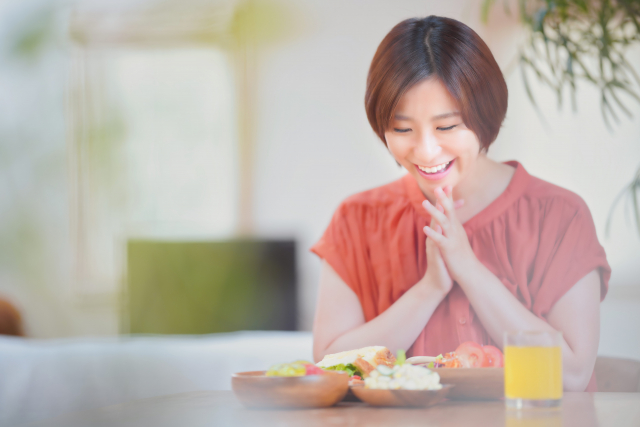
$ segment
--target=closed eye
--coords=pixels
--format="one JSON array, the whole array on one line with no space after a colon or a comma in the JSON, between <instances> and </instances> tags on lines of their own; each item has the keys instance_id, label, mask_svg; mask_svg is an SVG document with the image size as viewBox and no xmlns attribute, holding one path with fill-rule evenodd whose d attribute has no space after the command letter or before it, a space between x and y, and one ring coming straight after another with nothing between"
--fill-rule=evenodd
<instances>
[{"instance_id":1,"label":"closed eye","mask_svg":"<svg viewBox=\"0 0 640 427\"><path fill-rule=\"evenodd\" d=\"M445 127L438 127L437 129L442 131L446 131L450 130L454 128L459 125L451 125L453 126Z\"/></svg>"},{"instance_id":2,"label":"closed eye","mask_svg":"<svg viewBox=\"0 0 640 427\"><path fill-rule=\"evenodd\" d=\"M411 129L410 128L402 129L394 128L394 131L398 133L405 133L411 131Z\"/></svg>"}]
</instances>

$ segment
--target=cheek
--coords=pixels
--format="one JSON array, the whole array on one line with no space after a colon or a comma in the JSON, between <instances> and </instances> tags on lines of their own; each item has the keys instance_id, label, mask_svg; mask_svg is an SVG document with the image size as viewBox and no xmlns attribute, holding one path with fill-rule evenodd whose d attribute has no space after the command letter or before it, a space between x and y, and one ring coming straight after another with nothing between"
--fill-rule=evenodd
<instances>
[{"instance_id":1,"label":"cheek","mask_svg":"<svg viewBox=\"0 0 640 427\"><path fill-rule=\"evenodd\" d=\"M480 150L480 145L478 140L475 134L471 131L465 131L460 133L451 147L456 152L455 154L460 157L464 159L468 162L473 162L478 157Z\"/></svg>"},{"instance_id":2,"label":"cheek","mask_svg":"<svg viewBox=\"0 0 640 427\"><path fill-rule=\"evenodd\" d=\"M394 140L393 136L389 136L385 135L387 143L387 147L391 153L397 161L401 161L405 156L407 151L405 146L403 146L407 144L402 144Z\"/></svg>"}]
</instances>

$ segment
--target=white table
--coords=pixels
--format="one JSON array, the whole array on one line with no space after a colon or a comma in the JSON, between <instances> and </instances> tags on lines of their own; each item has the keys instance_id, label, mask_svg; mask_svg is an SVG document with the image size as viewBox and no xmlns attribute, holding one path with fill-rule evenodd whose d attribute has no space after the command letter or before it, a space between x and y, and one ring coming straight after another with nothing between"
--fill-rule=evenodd
<instances>
[{"instance_id":1,"label":"white table","mask_svg":"<svg viewBox=\"0 0 640 427\"><path fill-rule=\"evenodd\" d=\"M437 427L470 426L526 427L533 426L560 427L636 427L640 426L640 393L565 393L561 409L551 410L515 411L506 409L503 401L470 402L466 401L450 401L425 409L393 408L374 408L361 403L342 403L334 407L321 409L275 410L253 410L242 407L231 391L206 391L185 393L139 400L74 414L33 424L30 427L147 427L175 426L186 427L258 426L262 427L371 426L428 426Z\"/></svg>"}]
</instances>

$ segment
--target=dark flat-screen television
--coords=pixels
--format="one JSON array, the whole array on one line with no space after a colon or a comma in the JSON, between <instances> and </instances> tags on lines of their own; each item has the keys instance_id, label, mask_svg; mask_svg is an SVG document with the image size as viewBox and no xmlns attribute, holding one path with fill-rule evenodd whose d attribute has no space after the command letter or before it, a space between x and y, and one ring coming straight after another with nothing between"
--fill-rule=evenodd
<instances>
[{"instance_id":1,"label":"dark flat-screen television","mask_svg":"<svg viewBox=\"0 0 640 427\"><path fill-rule=\"evenodd\" d=\"M295 242L290 240L239 239L235 240L202 242L143 240L129 240L127 247L127 326L123 332L141 334L201 334L249 330L295 330L297 317Z\"/></svg>"}]
</instances>

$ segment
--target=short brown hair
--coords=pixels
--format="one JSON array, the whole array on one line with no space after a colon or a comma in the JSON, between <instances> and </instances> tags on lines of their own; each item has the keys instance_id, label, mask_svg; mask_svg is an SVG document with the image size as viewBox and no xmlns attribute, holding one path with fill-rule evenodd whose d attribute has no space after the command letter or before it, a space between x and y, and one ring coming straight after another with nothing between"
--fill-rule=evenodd
<instances>
[{"instance_id":1,"label":"short brown hair","mask_svg":"<svg viewBox=\"0 0 640 427\"><path fill-rule=\"evenodd\" d=\"M504 77L491 52L482 39L468 26L453 19L435 16L408 19L396 25L381 42L373 58L368 75L365 102L367 117L373 129L386 145L385 134L396 107L403 94L420 81L436 75L460 105L463 123L478 136L482 150L486 150L496 138L507 110L508 92Z\"/></svg>"}]
</instances>

